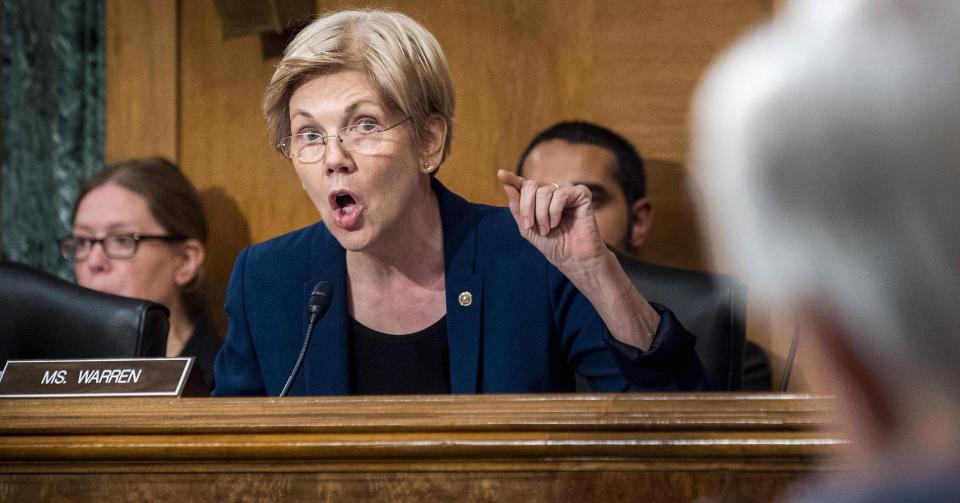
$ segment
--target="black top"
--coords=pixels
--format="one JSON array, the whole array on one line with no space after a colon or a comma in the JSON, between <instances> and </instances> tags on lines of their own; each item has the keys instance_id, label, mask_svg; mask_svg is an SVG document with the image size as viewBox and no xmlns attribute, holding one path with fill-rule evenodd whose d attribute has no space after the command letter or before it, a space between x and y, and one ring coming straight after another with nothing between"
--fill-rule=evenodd
<instances>
[{"instance_id":1,"label":"black top","mask_svg":"<svg viewBox=\"0 0 960 503\"><path fill-rule=\"evenodd\" d=\"M214 387L214 364L216 356L222 344L222 340L210 318L202 318L194 324L193 333L181 352L179 356L191 356L195 358L188 381L182 393L183 396L208 396Z\"/></svg>"},{"instance_id":2,"label":"black top","mask_svg":"<svg viewBox=\"0 0 960 503\"><path fill-rule=\"evenodd\" d=\"M446 317L444 316L434 324L416 333L405 335L393 335L377 332L351 319L350 335L351 381L351 394L450 394L450 377Z\"/></svg>"}]
</instances>

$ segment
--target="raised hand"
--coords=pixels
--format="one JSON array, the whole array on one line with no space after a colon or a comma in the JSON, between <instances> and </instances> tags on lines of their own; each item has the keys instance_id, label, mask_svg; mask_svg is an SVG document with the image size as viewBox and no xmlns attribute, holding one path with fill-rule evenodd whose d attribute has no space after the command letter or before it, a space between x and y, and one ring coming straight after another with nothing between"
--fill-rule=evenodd
<instances>
[{"instance_id":1,"label":"raised hand","mask_svg":"<svg viewBox=\"0 0 960 503\"><path fill-rule=\"evenodd\" d=\"M540 183L504 170L498 170L497 176L507 194L509 207L523 237L536 247L550 262L566 273L610 253L601 238L593 211L590 190L583 185L563 186L553 183Z\"/></svg>"},{"instance_id":2,"label":"raised hand","mask_svg":"<svg viewBox=\"0 0 960 503\"><path fill-rule=\"evenodd\" d=\"M563 187L553 183L544 184L525 179L505 170L498 170L497 176L507 194L509 207L523 237L533 245L575 285L590 301L601 317L614 337L644 351L648 350L660 321L660 316L633 286L614 255L602 241L593 211L590 190L581 185Z\"/></svg>"}]
</instances>

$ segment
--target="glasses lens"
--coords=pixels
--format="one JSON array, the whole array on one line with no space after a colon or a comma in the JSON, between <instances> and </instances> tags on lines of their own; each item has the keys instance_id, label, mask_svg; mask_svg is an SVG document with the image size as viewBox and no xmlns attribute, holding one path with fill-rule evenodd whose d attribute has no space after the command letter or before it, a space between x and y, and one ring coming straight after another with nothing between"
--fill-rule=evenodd
<instances>
[{"instance_id":1,"label":"glasses lens","mask_svg":"<svg viewBox=\"0 0 960 503\"><path fill-rule=\"evenodd\" d=\"M292 154L290 157L296 159L302 163L311 163L319 161L322 157L327 140L327 138L318 132L306 132L295 135L291 137L291 148Z\"/></svg>"},{"instance_id":2,"label":"glasses lens","mask_svg":"<svg viewBox=\"0 0 960 503\"><path fill-rule=\"evenodd\" d=\"M105 238L103 242L104 250L107 256L111 258L130 258L136 253L137 245L137 240L131 235L118 235Z\"/></svg>"},{"instance_id":3,"label":"glasses lens","mask_svg":"<svg viewBox=\"0 0 960 503\"><path fill-rule=\"evenodd\" d=\"M292 135L279 143L278 147L283 154L304 164L318 162L323 156L327 142L339 140L341 147L350 151L366 155L376 154L379 149L385 129L374 123L362 122L342 129L335 135L324 135L319 132L313 131Z\"/></svg>"},{"instance_id":4,"label":"glasses lens","mask_svg":"<svg viewBox=\"0 0 960 503\"><path fill-rule=\"evenodd\" d=\"M59 245L60 252L63 258L68 261L76 261L79 250L79 244L80 240L72 237L68 237L60 240Z\"/></svg>"},{"instance_id":5,"label":"glasses lens","mask_svg":"<svg viewBox=\"0 0 960 503\"><path fill-rule=\"evenodd\" d=\"M344 143L349 150L366 155L376 154L382 139L383 129L378 126L362 123L350 127L343 130Z\"/></svg>"}]
</instances>

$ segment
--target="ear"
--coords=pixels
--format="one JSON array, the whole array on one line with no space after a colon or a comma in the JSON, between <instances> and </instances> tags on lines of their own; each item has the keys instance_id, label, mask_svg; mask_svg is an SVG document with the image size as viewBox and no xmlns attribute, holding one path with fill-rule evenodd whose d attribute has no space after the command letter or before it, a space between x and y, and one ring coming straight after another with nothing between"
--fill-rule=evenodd
<instances>
[{"instance_id":1,"label":"ear","mask_svg":"<svg viewBox=\"0 0 960 503\"><path fill-rule=\"evenodd\" d=\"M836 394L840 397L837 413L843 416L843 423L852 428L859 451L881 449L891 436L895 435L897 412L889 388L866 360L849 330L831 312L829 308L819 307L812 302L805 302L798 311L801 318L809 323L809 338L806 342L812 343L809 353L816 369L808 378L818 393Z\"/></svg>"},{"instance_id":2,"label":"ear","mask_svg":"<svg viewBox=\"0 0 960 503\"><path fill-rule=\"evenodd\" d=\"M442 161L443 149L447 135L448 129L447 121L443 117L438 114L431 114L426 121L426 134L423 139L420 170L428 174L438 169Z\"/></svg>"},{"instance_id":3,"label":"ear","mask_svg":"<svg viewBox=\"0 0 960 503\"><path fill-rule=\"evenodd\" d=\"M174 281L178 286L183 287L187 285L198 276L205 259L205 247L199 240L193 239L187 239L180 248L178 258L179 262L174 277Z\"/></svg>"},{"instance_id":4,"label":"ear","mask_svg":"<svg viewBox=\"0 0 960 503\"><path fill-rule=\"evenodd\" d=\"M648 198L644 197L636 200L630 208L630 221L628 241L629 251L634 254L638 253L645 241L651 229L654 216L651 203Z\"/></svg>"}]
</instances>

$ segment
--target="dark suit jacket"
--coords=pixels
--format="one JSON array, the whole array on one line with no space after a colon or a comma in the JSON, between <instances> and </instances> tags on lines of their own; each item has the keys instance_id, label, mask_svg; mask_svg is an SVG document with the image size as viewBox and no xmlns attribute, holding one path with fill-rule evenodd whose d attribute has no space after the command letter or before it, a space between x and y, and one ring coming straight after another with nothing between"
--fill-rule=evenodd
<instances>
[{"instance_id":1,"label":"dark suit jacket","mask_svg":"<svg viewBox=\"0 0 960 503\"><path fill-rule=\"evenodd\" d=\"M450 355L450 380L452 393L500 393L574 391L574 371L584 376L598 391L702 389L710 385L694 351L695 338L667 311L661 309L662 319L650 351L642 352L611 339L593 307L554 266L522 238L507 209L470 204L434 181L443 227L448 338ZM216 362L216 395L278 395L298 357L308 320L306 302L316 281L331 281L334 293L328 312L318 322L301 370L291 387L291 395L340 395L349 393L348 315L345 251L321 222L244 250L236 261L227 294L228 334ZM472 295L468 306L458 300L463 292Z\"/></svg>"}]
</instances>

